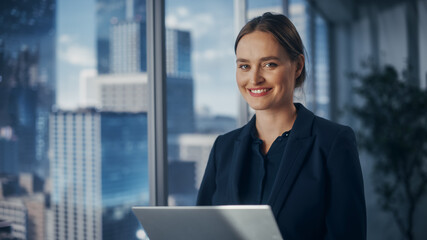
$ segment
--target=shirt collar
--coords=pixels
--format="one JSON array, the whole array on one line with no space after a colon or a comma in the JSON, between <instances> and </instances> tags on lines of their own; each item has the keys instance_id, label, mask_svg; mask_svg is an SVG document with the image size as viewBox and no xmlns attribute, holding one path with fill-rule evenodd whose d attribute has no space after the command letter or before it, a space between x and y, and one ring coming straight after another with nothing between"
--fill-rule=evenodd
<instances>
[{"instance_id":1,"label":"shirt collar","mask_svg":"<svg viewBox=\"0 0 427 240\"><path fill-rule=\"evenodd\" d=\"M250 122L251 126L250 127L250 135L253 143L258 144L262 144L262 140L258 137L258 134L256 128L256 116L254 116L255 118L255 120ZM286 131L282 133L283 134L279 136L275 139L280 138L284 138L288 137L292 129L287 131Z\"/></svg>"}]
</instances>

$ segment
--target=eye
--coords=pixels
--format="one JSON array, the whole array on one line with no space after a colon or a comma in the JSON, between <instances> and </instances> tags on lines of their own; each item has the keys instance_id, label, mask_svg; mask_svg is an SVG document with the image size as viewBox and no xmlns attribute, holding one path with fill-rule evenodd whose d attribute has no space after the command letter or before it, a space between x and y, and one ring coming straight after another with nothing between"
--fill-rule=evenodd
<instances>
[{"instance_id":1,"label":"eye","mask_svg":"<svg viewBox=\"0 0 427 240\"><path fill-rule=\"evenodd\" d=\"M240 65L237 67L243 70L248 70L249 69L249 65L245 64L241 64L243 65Z\"/></svg>"},{"instance_id":2,"label":"eye","mask_svg":"<svg viewBox=\"0 0 427 240\"><path fill-rule=\"evenodd\" d=\"M266 63L264 66L268 68L272 68L277 67L277 64L275 63Z\"/></svg>"}]
</instances>

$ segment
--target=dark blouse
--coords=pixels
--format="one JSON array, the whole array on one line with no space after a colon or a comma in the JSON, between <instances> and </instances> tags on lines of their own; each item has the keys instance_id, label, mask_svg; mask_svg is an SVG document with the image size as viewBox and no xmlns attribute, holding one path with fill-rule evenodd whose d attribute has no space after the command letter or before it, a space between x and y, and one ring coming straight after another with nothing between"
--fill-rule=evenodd
<instances>
[{"instance_id":1,"label":"dark blouse","mask_svg":"<svg viewBox=\"0 0 427 240\"><path fill-rule=\"evenodd\" d=\"M280 136L278 136L271 146L267 154L263 154L262 149L263 142L258 136L255 125L255 120L251 130L251 147L248 151L248 155L247 162L243 165L242 182L247 184L241 184L240 193L242 204L266 204L271 194L274 182L276 178L277 174L290 131L286 131Z\"/></svg>"}]
</instances>

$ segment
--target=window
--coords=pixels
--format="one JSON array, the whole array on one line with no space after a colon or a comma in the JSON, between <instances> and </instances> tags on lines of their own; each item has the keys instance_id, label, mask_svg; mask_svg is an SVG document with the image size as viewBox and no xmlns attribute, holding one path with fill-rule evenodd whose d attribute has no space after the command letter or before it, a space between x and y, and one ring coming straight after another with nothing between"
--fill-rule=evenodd
<instances>
[{"instance_id":1,"label":"window","mask_svg":"<svg viewBox=\"0 0 427 240\"><path fill-rule=\"evenodd\" d=\"M51 206L55 206L52 222L51 232L46 233L47 238L70 236L76 231L112 239L135 239L138 225L129 208L134 205L149 205L149 186L148 153L150 149L148 136L149 100L149 78L147 72L147 15L146 0L79 0L73 1L35 0L22 4L18 1L7 0L1 9L0 30L0 176L7 174L18 179L21 173L30 172L35 180L41 179L50 193ZM235 84L235 69L234 42L238 30L233 25L237 17L234 8L234 2L229 0L209 1L165 0L166 100L167 124L168 200L168 205L194 205L212 144L218 135L238 127L240 93ZM309 106L321 115L328 117L329 92L328 35L327 22L318 15L309 12L304 0L290 0L289 13L303 38L312 61L312 85L307 85L306 98ZM283 12L282 0L247 0L247 20L266 11ZM83 204L84 208L74 207L74 218L90 223L82 227L73 221L65 225L68 205ZM128 226L129 231L114 231L114 227ZM31 219L28 221L46 221L43 219Z\"/></svg>"},{"instance_id":2,"label":"window","mask_svg":"<svg viewBox=\"0 0 427 240\"><path fill-rule=\"evenodd\" d=\"M234 22L233 1L209 1L167 0L165 6L166 39L167 109L168 150L169 174L169 205L194 205L197 194L208 158L211 146L218 135L236 128L237 108L239 96L235 81L235 60L233 47L235 35L233 26L229 24Z\"/></svg>"},{"instance_id":3,"label":"window","mask_svg":"<svg viewBox=\"0 0 427 240\"><path fill-rule=\"evenodd\" d=\"M45 233L48 239L63 236L73 236L84 229L71 219L84 219L92 224L85 229L95 236L103 235L105 239L134 239L139 226L131 212L130 205L149 205L148 175L147 110L129 101L133 97L138 97L137 102L148 101L147 95L134 95L131 86L136 84L145 90L147 86L146 70L145 17L146 11L145 0L121 1L97 0L58 1L54 0L37 0L23 3L7 0L1 7L0 32L0 172L8 178L18 178L23 171L31 173L35 182L40 179L50 191L52 206L57 206L52 222L51 233ZM76 206L81 203L88 209L73 207L73 218L66 219L68 206ZM127 212L118 217L106 216L125 206ZM120 149L121 142L136 147ZM124 234L119 228L124 225L130 226ZM46 222L44 218L28 221ZM33 191L40 193L43 186ZM5 199L18 197L6 195ZM109 230L111 234L100 233ZM111 91L101 92L111 87ZM103 98L108 104L103 105ZM14 168L10 163L16 163ZM19 180L13 184L19 185ZM116 174L114 179L109 177Z\"/></svg>"}]
</instances>

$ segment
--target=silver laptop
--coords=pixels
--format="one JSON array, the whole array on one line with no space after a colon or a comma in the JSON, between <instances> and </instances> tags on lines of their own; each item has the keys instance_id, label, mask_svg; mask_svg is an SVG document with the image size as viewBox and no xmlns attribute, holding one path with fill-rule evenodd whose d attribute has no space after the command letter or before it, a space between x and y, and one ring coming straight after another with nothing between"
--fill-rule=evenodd
<instances>
[{"instance_id":1,"label":"silver laptop","mask_svg":"<svg viewBox=\"0 0 427 240\"><path fill-rule=\"evenodd\" d=\"M133 207L132 210L139 220L150 240L215 240L257 240L261 239L266 240L278 240L283 239L281 235L269 205L229 205L227 206L168 207Z\"/></svg>"}]
</instances>

